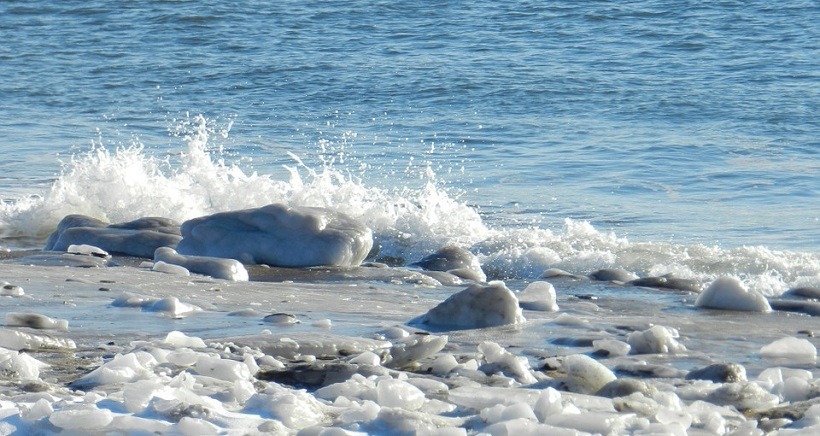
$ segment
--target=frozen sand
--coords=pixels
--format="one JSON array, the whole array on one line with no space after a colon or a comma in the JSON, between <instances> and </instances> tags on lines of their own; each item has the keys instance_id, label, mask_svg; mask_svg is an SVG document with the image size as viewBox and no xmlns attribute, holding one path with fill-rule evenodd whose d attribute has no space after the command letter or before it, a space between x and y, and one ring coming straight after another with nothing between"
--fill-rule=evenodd
<instances>
[{"instance_id":1,"label":"frozen sand","mask_svg":"<svg viewBox=\"0 0 820 436\"><path fill-rule=\"evenodd\" d=\"M321 427L339 427L351 432L399 434L453 427L455 432L500 434L657 432L726 433L739 429L816 426L820 415L815 404L820 393L816 360L794 361L778 347L761 349L785 337L796 337L817 346L819 341L805 332L818 330L817 320L806 315L780 312L765 314L694 309L695 295L577 280L555 280L560 313L525 310L526 323L492 328L440 331L428 336L415 334L421 326L408 323L467 286L442 286L417 271L376 267L351 269L321 268L298 270L249 267L251 282L231 282L197 275L175 276L138 267L140 260L116 257L110 261L129 266L93 268L29 266L6 262L0 265L0 277L21 288L25 293L0 299L6 312L31 312L68 322L68 331L6 326L2 329L0 363L9 375L0 386L1 431L52 432L78 425L77 431L154 431L186 434L255 432L321 434ZM677 352L604 356L594 353L594 340L628 341L631 333L652 331L653 324L679 331ZM748 381L729 383L684 379L687 372L721 362L739 363L746 368ZM606 390L620 394L614 398L592 395L610 379L610 370L621 381L639 380L644 385L627 383ZM300 323L287 325L264 322L265 316L278 313L292 314ZM782 421L777 406L789 406L803 411ZM513 281L506 285L517 292L528 283ZM134 305L113 305L125 295Z\"/></svg>"}]
</instances>

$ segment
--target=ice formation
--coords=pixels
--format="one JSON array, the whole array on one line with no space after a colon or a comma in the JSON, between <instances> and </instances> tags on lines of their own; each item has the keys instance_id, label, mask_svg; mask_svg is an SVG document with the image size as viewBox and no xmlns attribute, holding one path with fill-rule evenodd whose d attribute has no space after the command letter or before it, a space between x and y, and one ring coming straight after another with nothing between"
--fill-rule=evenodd
<instances>
[{"instance_id":1,"label":"ice formation","mask_svg":"<svg viewBox=\"0 0 820 436\"><path fill-rule=\"evenodd\" d=\"M246 264L263 264L286 267L329 266L358 266L369 253L373 245L372 231L364 225L341 213L326 208L289 206L282 204L272 204L259 208L219 213L183 222L181 229L183 237L176 249L181 254L235 259Z\"/></svg>"},{"instance_id":2,"label":"ice formation","mask_svg":"<svg viewBox=\"0 0 820 436\"><path fill-rule=\"evenodd\" d=\"M506 286L503 282L492 282L487 285L473 284L464 290L454 294L413 322L442 327L461 328L479 328L521 323L525 321L515 295Z\"/></svg>"},{"instance_id":3,"label":"ice formation","mask_svg":"<svg viewBox=\"0 0 820 436\"><path fill-rule=\"evenodd\" d=\"M44 315L35 313L30 313L10 312L6 314L5 321L5 326L28 327L35 329L52 330L68 330L68 321L61 319L54 319Z\"/></svg>"},{"instance_id":4,"label":"ice formation","mask_svg":"<svg viewBox=\"0 0 820 436\"><path fill-rule=\"evenodd\" d=\"M765 312L771 312L771 308L765 296L756 291L747 289L739 280L733 277L725 276L717 279L700 295L695 302L696 307L727 310Z\"/></svg>"},{"instance_id":5,"label":"ice formation","mask_svg":"<svg viewBox=\"0 0 820 436\"><path fill-rule=\"evenodd\" d=\"M632 354L671 353L676 353L686 351L686 347L675 339L680 338L677 329L661 326L654 326L646 330L633 332L627 336L627 341L631 349Z\"/></svg>"},{"instance_id":6,"label":"ice formation","mask_svg":"<svg viewBox=\"0 0 820 436\"><path fill-rule=\"evenodd\" d=\"M191 272L206 275L217 278L235 281L248 281L249 275L243 264L236 260L203 256L189 256L178 254L173 248L167 247L159 247L154 254L154 261L180 266Z\"/></svg>"},{"instance_id":7,"label":"ice formation","mask_svg":"<svg viewBox=\"0 0 820 436\"><path fill-rule=\"evenodd\" d=\"M531 283L522 291L516 295L522 308L532 310L554 312L559 310L556 300L556 293L552 284L542 281L536 281Z\"/></svg>"},{"instance_id":8,"label":"ice formation","mask_svg":"<svg viewBox=\"0 0 820 436\"><path fill-rule=\"evenodd\" d=\"M165 246L175 247L180 240L178 225L171 220L163 218L148 217L129 222L110 225L94 218L81 215L67 215L59 224L57 229L49 237L43 250L48 251L66 251L72 246L90 245L98 248L102 251L146 258L152 258L156 249Z\"/></svg>"},{"instance_id":9,"label":"ice formation","mask_svg":"<svg viewBox=\"0 0 820 436\"><path fill-rule=\"evenodd\" d=\"M785 337L771 343L762 347L760 351L761 356L775 358L793 358L803 360L815 360L817 357L817 349L809 340L792 337Z\"/></svg>"}]
</instances>

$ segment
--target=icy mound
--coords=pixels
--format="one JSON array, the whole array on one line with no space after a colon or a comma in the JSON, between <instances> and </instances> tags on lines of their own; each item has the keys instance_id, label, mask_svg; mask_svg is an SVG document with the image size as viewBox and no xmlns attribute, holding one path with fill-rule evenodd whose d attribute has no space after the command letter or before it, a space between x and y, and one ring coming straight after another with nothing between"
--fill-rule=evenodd
<instances>
[{"instance_id":1,"label":"icy mound","mask_svg":"<svg viewBox=\"0 0 820 436\"><path fill-rule=\"evenodd\" d=\"M672 354L686 351L686 347L675 339L680 337L677 329L656 325L646 330L633 332L627 336L627 341L631 349L631 354L641 354L670 353Z\"/></svg>"},{"instance_id":2,"label":"icy mound","mask_svg":"<svg viewBox=\"0 0 820 436\"><path fill-rule=\"evenodd\" d=\"M444 327L467 328L479 328L521 323L525 321L518 304L518 299L506 286L503 282L495 281L486 286L475 284L451 296L419 318L412 321L415 322Z\"/></svg>"},{"instance_id":3,"label":"icy mound","mask_svg":"<svg viewBox=\"0 0 820 436\"><path fill-rule=\"evenodd\" d=\"M180 240L178 226L174 221L164 218L148 217L125 223L109 225L91 217L80 215L67 215L59 224L57 230L50 235L45 246L44 251L67 251L74 246L80 246L87 245L99 248L101 251L139 257L151 258L157 248L167 246L174 247Z\"/></svg>"},{"instance_id":4,"label":"icy mound","mask_svg":"<svg viewBox=\"0 0 820 436\"><path fill-rule=\"evenodd\" d=\"M168 264L181 266L191 272L207 275L212 277L235 281L248 281L248 273L244 266L236 260L201 256L187 256L178 254L175 250L169 247L160 247L155 251L154 258L155 262L164 262Z\"/></svg>"},{"instance_id":5,"label":"icy mound","mask_svg":"<svg viewBox=\"0 0 820 436\"><path fill-rule=\"evenodd\" d=\"M771 308L765 296L755 291L747 289L740 281L734 278L725 276L717 279L699 296L695 302L696 307L727 310L765 312L771 312Z\"/></svg>"},{"instance_id":6,"label":"icy mound","mask_svg":"<svg viewBox=\"0 0 820 436\"><path fill-rule=\"evenodd\" d=\"M559 310L556 300L556 292L552 284L542 281L537 281L531 283L522 291L517 296L523 309L554 312Z\"/></svg>"},{"instance_id":7,"label":"icy mound","mask_svg":"<svg viewBox=\"0 0 820 436\"><path fill-rule=\"evenodd\" d=\"M773 358L794 358L802 361L807 360L815 360L817 357L817 349L809 340L792 337L785 337L762 347L760 352L762 357Z\"/></svg>"},{"instance_id":8,"label":"icy mound","mask_svg":"<svg viewBox=\"0 0 820 436\"><path fill-rule=\"evenodd\" d=\"M181 227L183 237L177 248L179 254L217 257L235 259L247 264L263 264L286 267L331 266L358 266L371 250L373 243L371 229L345 215L326 208L302 207L291 207L281 204L273 204L259 208L219 213L187 221Z\"/></svg>"}]
</instances>

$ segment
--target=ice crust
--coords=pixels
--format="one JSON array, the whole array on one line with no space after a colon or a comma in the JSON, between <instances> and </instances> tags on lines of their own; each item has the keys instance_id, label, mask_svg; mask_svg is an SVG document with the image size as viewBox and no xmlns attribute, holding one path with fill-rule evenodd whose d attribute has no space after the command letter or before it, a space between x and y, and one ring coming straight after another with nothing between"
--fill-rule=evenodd
<instances>
[{"instance_id":1,"label":"ice crust","mask_svg":"<svg viewBox=\"0 0 820 436\"><path fill-rule=\"evenodd\" d=\"M289 206L282 204L272 204L264 207L215 214L186 221L181 226L182 239L177 247L179 254L235 259L246 264L262 264L285 267L332 266L359 266L373 247L372 233L369 228L344 214L326 208Z\"/></svg>"}]
</instances>

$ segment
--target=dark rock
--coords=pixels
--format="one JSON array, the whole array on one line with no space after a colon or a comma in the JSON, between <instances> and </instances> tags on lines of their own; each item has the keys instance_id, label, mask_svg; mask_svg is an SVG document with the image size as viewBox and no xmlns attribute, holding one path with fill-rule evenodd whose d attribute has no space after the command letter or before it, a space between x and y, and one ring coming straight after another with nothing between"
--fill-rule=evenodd
<instances>
[{"instance_id":1,"label":"dark rock","mask_svg":"<svg viewBox=\"0 0 820 436\"><path fill-rule=\"evenodd\" d=\"M612 281L623 282L625 283L637 279L636 275L632 273L622 269L600 269L590 274L589 278L600 281Z\"/></svg>"},{"instance_id":2,"label":"dark rock","mask_svg":"<svg viewBox=\"0 0 820 436\"><path fill-rule=\"evenodd\" d=\"M724 364L724 363L715 364L699 369L691 371L685 378L687 380L708 380L717 383L734 383L747 380L745 368L741 365L733 363Z\"/></svg>"}]
</instances>

